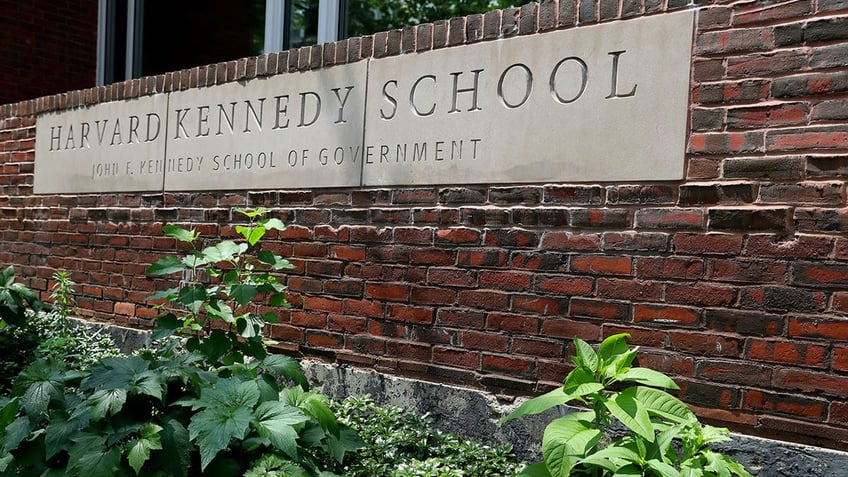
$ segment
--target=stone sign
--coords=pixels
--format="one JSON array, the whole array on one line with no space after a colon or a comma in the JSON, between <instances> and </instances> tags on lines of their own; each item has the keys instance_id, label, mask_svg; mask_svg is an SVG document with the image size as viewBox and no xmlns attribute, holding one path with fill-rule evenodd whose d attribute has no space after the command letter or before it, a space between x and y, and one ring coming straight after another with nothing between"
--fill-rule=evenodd
<instances>
[{"instance_id":1,"label":"stone sign","mask_svg":"<svg viewBox=\"0 0 848 477\"><path fill-rule=\"evenodd\" d=\"M36 130L35 193L54 193L130 191L172 191L491 183L680 180L684 174L694 10L366 61L323 69L175 92L39 116Z\"/></svg>"}]
</instances>

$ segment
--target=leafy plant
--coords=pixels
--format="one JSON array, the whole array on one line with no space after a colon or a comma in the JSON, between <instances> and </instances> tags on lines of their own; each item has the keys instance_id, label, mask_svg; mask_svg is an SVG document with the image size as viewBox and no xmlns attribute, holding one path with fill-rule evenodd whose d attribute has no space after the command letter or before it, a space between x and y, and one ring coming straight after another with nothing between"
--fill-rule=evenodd
<instances>
[{"instance_id":1,"label":"leafy plant","mask_svg":"<svg viewBox=\"0 0 848 477\"><path fill-rule=\"evenodd\" d=\"M340 402L334 402L333 407L341 422L358 432L364 442L363 448L347 455L343 462L334 467L334 471L349 477L478 477L503 477L516 475L522 466L516 462L510 446L487 446L435 429L431 417L404 410L395 406L377 406L369 396L358 397L350 396Z\"/></svg>"},{"instance_id":2,"label":"leafy plant","mask_svg":"<svg viewBox=\"0 0 848 477\"><path fill-rule=\"evenodd\" d=\"M14 268L13 266L8 266L0 272L0 328L4 328L9 325L18 326L23 326L31 312L38 312L46 306L37 298L35 293L22 283L16 282Z\"/></svg>"},{"instance_id":3,"label":"leafy plant","mask_svg":"<svg viewBox=\"0 0 848 477\"><path fill-rule=\"evenodd\" d=\"M750 476L741 464L709 448L709 444L730 441L727 430L701 424L686 404L664 390L679 388L670 378L654 370L632 366L638 350L626 344L627 334L617 334L604 340L596 351L584 341L575 338L574 343L577 353L572 359L576 367L566 378L564 386L525 402L501 421L507 421L524 415L540 413L559 405L575 402L587 407L588 411L572 412L551 422L545 430L542 444L543 462L528 467L521 475L530 477L603 476L713 477ZM629 431L626 435L616 438L612 429L613 417Z\"/></svg>"},{"instance_id":4,"label":"leafy plant","mask_svg":"<svg viewBox=\"0 0 848 477\"><path fill-rule=\"evenodd\" d=\"M151 274L190 272L192 279L177 288L156 296L167 299L155 333L163 338L183 329L191 334L183 351L180 340L168 340L160 351L145 350L133 356L110 357L91 367L70 367L56 359L38 360L23 371L17 379L10 398L0 401L0 475L80 476L97 477L135 475L154 476L286 476L327 477L337 475L327 471L333 461L339 462L361 442L353 431L338 423L325 396L310 391L299 363L288 356L269 355L260 336L261 327L271 316L253 313L262 297L273 305L286 305L282 287L268 271L286 268L289 262L267 251L252 252L266 231L283 225L274 219L254 220L265 211L244 212L251 224L237 227L245 242L225 241L181 257L166 257L150 267ZM198 234L176 227L166 227L167 234L194 245ZM205 285L197 278L201 272L222 281L216 285Z\"/></svg>"},{"instance_id":5,"label":"leafy plant","mask_svg":"<svg viewBox=\"0 0 848 477\"><path fill-rule=\"evenodd\" d=\"M258 243L269 230L284 230L284 224L277 218L259 218L270 211L266 209L247 210L235 209L249 219L249 224L236 226L236 230L245 240L241 242L226 240L202 249L198 248L199 232L171 225L162 227L164 234L191 245L192 250L184 256L166 256L152 264L147 270L148 275L159 276L180 273L189 278L178 287L159 292L150 297L151 300L165 299L165 303L157 306L165 311L158 317L153 339L166 337L178 332L193 333L186 343L187 350L202 354L210 364L230 364L242 362L245 356L261 360L268 354L261 333L265 323L278 321L275 312L257 313L258 305L253 301L261 296L273 307L289 307L284 293L285 287L271 272L294 268L287 260L269 251L259 249Z\"/></svg>"},{"instance_id":6,"label":"leafy plant","mask_svg":"<svg viewBox=\"0 0 848 477\"><path fill-rule=\"evenodd\" d=\"M76 303L74 296L75 292L74 287L76 284L71 278L71 273L67 270L61 269L54 272L53 276L54 284L51 289L52 291L50 296L53 306L53 310L63 319L67 319Z\"/></svg>"}]
</instances>

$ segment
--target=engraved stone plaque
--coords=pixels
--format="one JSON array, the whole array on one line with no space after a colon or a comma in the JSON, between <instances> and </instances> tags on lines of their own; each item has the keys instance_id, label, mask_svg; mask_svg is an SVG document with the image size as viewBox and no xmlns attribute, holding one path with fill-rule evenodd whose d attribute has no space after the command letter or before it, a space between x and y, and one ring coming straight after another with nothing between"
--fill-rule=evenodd
<instances>
[{"instance_id":1,"label":"engraved stone plaque","mask_svg":"<svg viewBox=\"0 0 848 477\"><path fill-rule=\"evenodd\" d=\"M162 191L163 173L148 166L164 157L167 95L158 95L126 101L100 104L87 108L47 114L38 117L36 125L35 166L34 192L38 194L55 193L109 192L126 191Z\"/></svg>"},{"instance_id":2,"label":"engraved stone plaque","mask_svg":"<svg viewBox=\"0 0 848 477\"><path fill-rule=\"evenodd\" d=\"M165 191L359 186L360 182L361 152L367 63L361 62L320 70L294 73L172 93L168 110L167 151L162 163L165 174Z\"/></svg>"},{"instance_id":3,"label":"engraved stone plaque","mask_svg":"<svg viewBox=\"0 0 848 477\"><path fill-rule=\"evenodd\" d=\"M677 180L683 177L687 122L694 10L663 15L374 60L370 63L364 154L363 185L433 184L592 181Z\"/></svg>"}]
</instances>

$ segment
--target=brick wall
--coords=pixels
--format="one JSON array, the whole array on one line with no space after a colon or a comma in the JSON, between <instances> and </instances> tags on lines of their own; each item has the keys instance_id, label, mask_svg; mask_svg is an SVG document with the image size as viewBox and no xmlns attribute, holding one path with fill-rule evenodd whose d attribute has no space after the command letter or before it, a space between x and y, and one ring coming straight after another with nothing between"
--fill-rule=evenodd
<instances>
[{"instance_id":1,"label":"brick wall","mask_svg":"<svg viewBox=\"0 0 848 477\"><path fill-rule=\"evenodd\" d=\"M282 350L434 381L460 383L502 394L537 394L560 382L569 370L572 336L598 343L606 335L627 331L642 348L641 363L672 375L682 386L681 395L704 417L745 432L848 449L848 212L845 180L848 175L848 4L843 0L787 1L700 1L692 73L691 116L686 179L679 182L287 190L160 194L32 195L34 113L73 106L435 48L691 8L685 0L618 1L552 1L194 69L0 107L0 263L12 263L33 287L45 291L55 268L69 268L82 285L78 311L89 318L146 327L154 316L143 300L158 284L143 276L144 267L176 245L159 233L163 223L189 223L208 236L234 237L232 206L267 206L291 226L268 243L279 253L292 256L297 268L287 279L294 305L270 331Z\"/></svg>"},{"instance_id":2,"label":"brick wall","mask_svg":"<svg viewBox=\"0 0 848 477\"><path fill-rule=\"evenodd\" d=\"M75 89L92 87L96 84L97 0L26 0L0 0L0 104L33 98L47 94L53 94Z\"/></svg>"}]
</instances>

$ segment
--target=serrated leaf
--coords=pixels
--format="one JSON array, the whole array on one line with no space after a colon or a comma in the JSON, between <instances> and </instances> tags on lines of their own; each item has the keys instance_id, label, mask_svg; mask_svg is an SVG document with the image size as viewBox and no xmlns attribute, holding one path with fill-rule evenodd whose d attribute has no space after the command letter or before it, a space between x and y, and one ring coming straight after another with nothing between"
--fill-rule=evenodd
<instances>
[{"instance_id":1,"label":"serrated leaf","mask_svg":"<svg viewBox=\"0 0 848 477\"><path fill-rule=\"evenodd\" d=\"M154 341L172 336L176 331L182 329L184 326L185 322L169 312L156 318L156 325L151 337Z\"/></svg>"},{"instance_id":2,"label":"serrated leaf","mask_svg":"<svg viewBox=\"0 0 848 477\"><path fill-rule=\"evenodd\" d=\"M64 385L63 376L59 368L52 362L38 361L22 372L15 384L15 389L26 388L20 398L21 405L30 416L35 416L47 410L51 399L60 399L64 391Z\"/></svg>"},{"instance_id":3,"label":"serrated leaf","mask_svg":"<svg viewBox=\"0 0 848 477\"><path fill-rule=\"evenodd\" d=\"M105 437L97 435L88 434L75 439L75 443L68 452L69 456L68 463L68 470L70 475L84 475L88 477L113 477L120 464L121 454L119 448L105 448Z\"/></svg>"},{"instance_id":4,"label":"serrated leaf","mask_svg":"<svg viewBox=\"0 0 848 477\"><path fill-rule=\"evenodd\" d=\"M513 419L526 415L533 415L538 414L560 405L567 403L572 397L565 393L563 388L558 388L536 397L529 400L525 401L508 415L500 419L499 423L502 424Z\"/></svg>"},{"instance_id":5,"label":"serrated leaf","mask_svg":"<svg viewBox=\"0 0 848 477\"><path fill-rule=\"evenodd\" d=\"M127 393L125 389L105 389L94 392L87 400L92 410L92 419L97 420L102 419L108 415L113 415L119 412L125 403L127 398Z\"/></svg>"},{"instance_id":6,"label":"serrated leaf","mask_svg":"<svg viewBox=\"0 0 848 477\"><path fill-rule=\"evenodd\" d=\"M305 390L308 390L308 382L301 366L299 362L291 357L279 354L270 354L262 360L261 367L266 370L281 376L298 385Z\"/></svg>"},{"instance_id":7,"label":"serrated leaf","mask_svg":"<svg viewBox=\"0 0 848 477\"><path fill-rule=\"evenodd\" d=\"M127 458L130 465L135 471L137 475L140 474L142 468L145 462L150 458L150 454L152 450L158 450L162 449L162 445L159 433L162 429L160 426L150 423L141 429L139 438L130 441L127 445L128 453Z\"/></svg>"},{"instance_id":8,"label":"serrated leaf","mask_svg":"<svg viewBox=\"0 0 848 477\"><path fill-rule=\"evenodd\" d=\"M20 416L5 427L2 431L2 450L5 452L10 452L16 449L20 444L30 433L33 429L29 419L25 416Z\"/></svg>"},{"instance_id":9,"label":"serrated leaf","mask_svg":"<svg viewBox=\"0 0 848 477\"><path fill-rule=\"evenodd\" d=\"M655 441L655 430L651 422L650 417L647 411L647 406L636 398L637 387L632 387L625 390L604 401L605 406L609 412L628 428L650 443Z\"/></svg>"},{"instance_id":10,"label":"serrated leaf","mask_svg":"<svg viewBox=\"0 0 848 477\"><path fill-rule=\"evenodd\" d=\"M166 275L182 271L187 268L186 264L179 258L175 256L165 256L155 262L146 269L146 274L155 276Z\"/></svg>"},{"instance_id":11,"label":"serrated leaf","mask_svg":"<svg viewBox=\"0 0 848 477\"><path fill-rule=\"evenodd\" d=\"M660 372L648 368L638 367L636 368L631 368L619 375L617 381L632 381L646 386L650 386L668 389L679 389L679 387L671 378Z\"/></svg>"},{"instance_id":12,"label":"serrated leaf","mask_svg":"<svg viewBox=\"0 0 848 477\"><path fill-rule=\"evenodd\" d=\"M180 260L185 264L187 268L194 269L200 267L209 263L207 258L200 252L195 251L195 252L188 254Z\"/></svg>"},{"instance_id":13,"label":"serrated leaf","mask_svg":"<svg viewBox=\"0 0 848 477\"><path fill-rule=\"evenodd\" d=\"M194 230L189 230L173 225L166 225L162 227L162 231L164 235L175 238L180 241L185 242L192 242L198 238L199 233Z\"/></svg>"},{"instance_id":14,"label":"serrated leaf","mask_svg":"<svg viewBox=\"0 0 848 477\"><path fill-rule=\"evenodd\" d=\"M93 369L91 375L82 382L81 389L93 389L97 390L108 389L128 388L137 376L149 370L149 363L139 356L126 356L112 357L104 359L99 367Z\"/></svg>"},{"instance_id":15,"label":"serrated leaf","mask_svg":"<svg viewBox=\"0 0 848 477\"><path fill-rule=\"evenodd\" d=\"M90 417L90 412L89 408L82 406L77 407L84 409L84 412L75 413L74 417L69 418L63 413L55 413L51 415L50 424L46 427L45 438L45 455L47 459L51 458L62 450L68 450L72 443L70 438L88 425Z\"/></svg>"},{"instance_id":16,"label":"serrated leaf","mask_svg":"<svg viewBox=\"0 0 848 477\"><path fill-rule=\"evenodd\" d=\"M250 303L253 298L258 295L257 287L251 284L233 284L228 291L228 295L241 305L245 306Z\"/></svg>"},{"instance_id":17,"label":"serrated leaf","mask_svg":"<svg viewBox=\"0 0 848 477\"><path fill-rule=\"evenodd\" d=\"M205 287L201 285L197 285L193 287L186 286L180 289L177 299L177 302L183 305L193 313L197 314L201 307L208 297L207 292Z\"/></svg>"},{"instance_id":18,"label":"serrated leaf","mask_svg":"<svg viewBox=\"0 0 848 477\"><path fill-rule=\"evenodd\" d=\"M230 408L219 406L213 406L199 412L192 417L188 428L190 439L196 443L199 449L201 458L201 469L205 469L220 451L226 449L232 439L243 439L249 427L252 415L251 409L244 407L234 407Z\"/></svg>"},{"instance_id":19,"label":"serrated leaf","mask_svg":"<svg viewBox=\"0 0 848 477\"><path fill-rule=\"evenodd\" d=\"M365 446L364 442L356 431L346 427L340 429L338 436L330 434L325 437L324 442L324 449L339 463L343 462L345 454L356 451Z\"/></svg>"},{"instance_id":20,"label":"serrated leaf","mask_svg":"<svg viewBox=\"0 0 848 477\"><path fill-rule=\"evenodd\" d=\"M170 419L163 422L163 428L160 433L162 445L161 456L160 462L163 470L169 475L176 477L186 477L191 463L191 455L192 447L189 438L189 434L185 427L176 419Z\"/></svg>"},{"instance_id":21,"label":"serrated leaf","mask_svg":"<svg viewBox=\"0 0 848 477\"><path fill-rule=\"evenodd\" d=\"M293 458L297 458L297 445L296 440L298 436L294 426L307 421L308 417L298 409L280 402L268 401L259 405L256 410L256 418L253 423L260 435L270 441L273 446Z\"/></svg>"},{"instance_id":22,"label":"serrated leaf","mask_svg":"<svg viewBox=\"0 0 848 477\"><path fill-rule=\"evenodd\" d=\"M579 365L585 367L593 373L597 372L599 361L596 353L589 344L579 338L575 338L574 343L577 353L576 357Z\"/></svg>"},{"instance_id":23,"label":"serrated leaf","mask_svg":"<svg viewBox=\"0 0 848 477\"><path fill-rule=\"evenodd\" d=\"M210 362L217 362L223 356L231 350L234 344L235 338L228 337L233 333L220 329L214 329L210 335L199 344L198 349Z\"/></svg>"}]
</instances>

